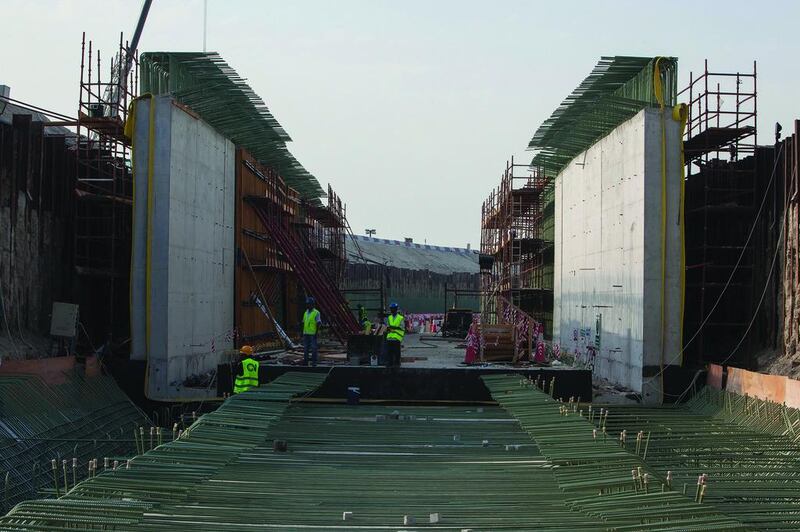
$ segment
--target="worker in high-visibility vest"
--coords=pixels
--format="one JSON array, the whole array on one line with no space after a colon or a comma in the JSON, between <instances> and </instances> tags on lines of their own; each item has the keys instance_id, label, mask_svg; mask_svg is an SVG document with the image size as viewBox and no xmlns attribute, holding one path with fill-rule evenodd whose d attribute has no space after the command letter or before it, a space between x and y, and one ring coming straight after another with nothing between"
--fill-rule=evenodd
<instances>
[{"instance_id":1,"label":"worker in high-visibility vest","mask_svg":"<svg viewBox=\"0 0 800 532\"><path fill-rule=\"evenodd\" d=\"M362 329L363 334L371 334L372 324L368 317L367 310L360 304L358 304L357 308L359 316L359 323Z\"/></svg>"},{"instance_id":2,"label":"worker in high-visibility vest","mask_svg":"<svg viewBox=\"0 0 800 532\"><path fill-rule=\"evenodd\" d=\"M402 343L405 333L405 327L404 316L398 312L399 308L398 304L394 302L389 305L390 313L386 319L387 330L386 337L386 346L387 366L394 367L399 367L401 364L401 349Z\"/></svg>"},{"instance_id":3,"label":"worker in high-visibility vest","mask_svg":"<svg viewBox=\"0 0 800 532\"><path fill-rule=\"evenodd\" d=\"M236 394L249 390L251 388L259 386L259 362L252 358L253 352L253 346L245 345L240 348L240 359L234 385L233 393Z\"/></svg>"},{"instance_id":4,"label":"worker in high-visibility vest","mask_svg":"<svg viewBox=\"0 0 800 532\"><path fill-rule=\"evenodd\" d=\"M311 355L311 366L317 366L318 350L317 339L321 322L320 312L315 307L315 301L313 297L306 298L306 310L303 315L302 323L304 354L304 363L307 367L309 363L309 352Z\"/></svg>"}]
</instances>

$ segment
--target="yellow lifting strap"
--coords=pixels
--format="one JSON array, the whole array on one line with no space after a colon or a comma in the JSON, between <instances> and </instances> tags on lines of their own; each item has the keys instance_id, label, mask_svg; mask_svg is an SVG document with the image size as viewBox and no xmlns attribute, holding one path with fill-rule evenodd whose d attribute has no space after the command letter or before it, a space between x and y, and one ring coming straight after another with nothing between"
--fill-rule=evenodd
<instances>
[{"instance_id":1,"label":"yellow lifting strap","mask_svg":"<svg viewBox=\"0 0 800 532\"><path fill-rule=\"evenodd\" d=\"M665 116L665 105L660 64L663 58L657 56L653 69L653 81L654 95L660 109L661 143L661 315L660 356L660 370L662 397L663 401L663 377L665 362L665 344L666 328L665 312L666 290L666 240L667 218L667 169L666 158L667 146ZM680 181L678 222L680 243L680 289L679 332L680 336L679 345L683 345L683 322L685 303L685 229L684 225L685 201L685 157L683 145L683 139L689 110L685 104L679 104L673 107L671 114L672 119L680 124L677 141L680 147L680 162L679 177ZM680 366L683 362L683 351L681 347L680 355Z\"/></svg>"},{"instance_id":2,"label":"yellow lifting strap","mask_svg":"<svg viewBox=\"0 0 800 532\"><path fill-rule=\"evenodd\" d=\"M123 130L124 134L131 142L132 149L135 155L136 147L135 143L136 111L138 102L145 99L150 99L149 113L147 179L146 243L145 272L145 357L147 361L145 376L145 396L147 397L148 388L151 320L151 274L152 244L152 215L154 199L153 183L155 143L155 101L149 92L134 99L130 104L127 118ZM134 162L136 156L132 157L133 190L134 202L136 195L137 171ZM132 275L129 287L129 301L132 301ZM135 223L135 208L132 209L133 223ZM133 252L130 259L133 260Z\"/></svg>"}]
</instances>

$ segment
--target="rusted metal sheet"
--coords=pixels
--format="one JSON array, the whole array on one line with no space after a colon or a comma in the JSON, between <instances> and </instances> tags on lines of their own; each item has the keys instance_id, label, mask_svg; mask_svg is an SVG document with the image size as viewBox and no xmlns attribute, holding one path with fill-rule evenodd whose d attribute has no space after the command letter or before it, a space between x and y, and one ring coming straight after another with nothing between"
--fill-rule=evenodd
<instances>
[{"instance_id":1,"label":"rusted metal sheet","mask_svg":"<svg viewBox=\"0 0 800 532\"><path fill-rule=\"evenodd\" d=\"M800 405L800 382L781 375L775 375L763 374L738 368L727 367L728 376L726 390L740 395L744 395L796 407Z\"/></svg>"},{"instance_id":2,"label":"rusted metal sheet","mask_svg":"<svg viewBox=\"0 0 800 532\"><path fill-rule=\"evenodd\" d=\"M718 390L722 390L723 378L723 366L715 364L710 364L707 375L707 385Z\"/></svg>"}]
</instances>

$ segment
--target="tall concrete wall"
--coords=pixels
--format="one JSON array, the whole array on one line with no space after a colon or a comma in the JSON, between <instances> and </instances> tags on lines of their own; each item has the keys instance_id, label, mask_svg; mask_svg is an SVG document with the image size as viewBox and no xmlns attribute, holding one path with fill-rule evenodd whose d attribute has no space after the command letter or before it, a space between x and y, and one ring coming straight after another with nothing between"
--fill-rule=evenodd
<instances>
[{"instance_id":1,"label":"tall concrete wall","mask_svg":"<svg viewBox=\"0 0 800 532\"><path fill-rule=\"evenodd\" d=\"M594 374L642 393L645 402L659 402L662 398L660 364L678 363L681 343L681 249L679 208L680 186L680 134L678 125L667 111L664 116L666 173L666 249L662 245L662 131L660 111L648 108L621 125L571 162L557 177L555 185L554 337L563 352L569 352L584 360L594 360ZM662 271L664 275L664 311L662 316ZM662 248L666 258L666 268L662 269Z\"/></svg>"},{"instance_id":2,"label":"tall concrete wall","mask_svg":"<svg viewBox=\"0 0 800 532\"><path fill-rule=\"evenodd\" d=\"M235 155L233 144L202 121L176 106L169 97L157 97L152 100L143 100L137 106L134 145L135 184L131 305L132 359L148 360L147 391L149 398L164 399L189 396L193 393L179 387L186 377L215 369L224 350L232 347L234 260ZM149 142L151 101L155 103L153 143ZM152 149L152 175L147 171Z\"/></svg>"}]
</instances>

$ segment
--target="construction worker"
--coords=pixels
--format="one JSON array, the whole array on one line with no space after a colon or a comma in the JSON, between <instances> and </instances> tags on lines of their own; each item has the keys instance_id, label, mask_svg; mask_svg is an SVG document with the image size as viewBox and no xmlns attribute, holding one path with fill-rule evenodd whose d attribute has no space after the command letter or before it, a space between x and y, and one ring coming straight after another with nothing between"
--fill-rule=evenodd
<instances>
[{"instance_id":1,"label":"construction worker","mask_svg":"<svg viewBox=\"0 0 800 532\"><path fill-rule=\"evenodd\" d=\"M367 311L362 304L358 304L357 308L359 316L359 323L361 327L364 334L371 334L372 324L368 317Z\"/></svg>"},{"instance_id":2,"label":"construction worker","mask_svg":"<svg viewBox=\"0 0 800 532\"><path fill-rule=\"evenodd\" d=\"M236 394L249 390L251 388L259 386L259 362L252 358L253 352L253 346L245 345L240 348L240 359L233 389L233 393Z\"/></svg>"},{"instance_id":3,"label":"construction worker","mask_svg":"<svg viewBox=\"0 0 800 532\"><path fill-rule=\"evenodd\" d=\"M302 322L303 334L304 358L304 363L307 367L309 363L309 350L311 353L311 366L317 366L318 350L317 338L321 321L320 312L314 307L315 301L313 297L306 298L306 310L304 313Z\"/></svg>"},{"instance_id":4,"label":"construction worker","mask_svg":"<svg viewBox=\"0 0 800 532\"><path fill-rule=\"evenodd\" d=\"M400 367L401 363L401 349L402 343L405 333L405 327L404 316L398 312L399 308L398 303L392 302L389 307L390 313L386 319L387 330L386 337L386 344L387 366L392 367Z\"/></svg>"}]
</instances>

